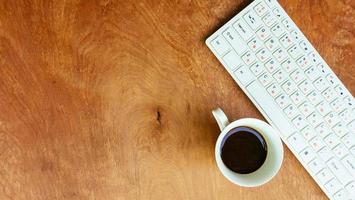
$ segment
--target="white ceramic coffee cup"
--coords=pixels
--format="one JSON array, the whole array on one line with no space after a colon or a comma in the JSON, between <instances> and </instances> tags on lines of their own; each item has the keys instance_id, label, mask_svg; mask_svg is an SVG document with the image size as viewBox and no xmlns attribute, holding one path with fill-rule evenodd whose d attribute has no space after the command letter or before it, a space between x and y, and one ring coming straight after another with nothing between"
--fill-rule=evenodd
<instances>
[{"instance_id":1,"label":"white ceramic coffee cup","mask_svg":"<svg viewBox=\"0 0 355 200\"><path fill-rule=\"evenodd\" d=\"M220 108L213 110L212 112L221 130L221 132L217 140L215 148L215 156L218 167L224 176L233 183L241 186L248 187L254 187L259 186L266 183L272 179L276 175L280 168L283 160L283 146L277 130L273 128L268 124L260 120L252 118L245 118L237 120L231 123L229 123L228 119L224 113ZM266 159L262 166L254 172L247 174L239 174L231 170L225 166L222 160L221 155L221 145L222 141L226 136L227 132L237 127L248 127L253 129L260 133L266 141L267 149L267 154Z\"/></svg>"}]
</instances>

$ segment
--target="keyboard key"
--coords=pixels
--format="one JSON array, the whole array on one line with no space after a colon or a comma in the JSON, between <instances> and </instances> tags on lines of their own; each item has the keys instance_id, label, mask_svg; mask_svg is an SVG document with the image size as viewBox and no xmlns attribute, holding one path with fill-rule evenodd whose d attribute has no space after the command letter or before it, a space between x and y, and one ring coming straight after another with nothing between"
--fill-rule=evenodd
<instances>
[{"instance_id":1,"label":"keyboard key","mask_svg":"<svg viewBox=\"0 0 355 200\"><path fill-rule=\"evenodd\" d=\"M352 97L352 95L350 95L345 97L344 96L343 100L345 104L345 107L352 111L354 114L355 116L355 98Z\"/></svg>"},{"instance_id":2,"label":"keyboard key","mask_svg":"<svg viewBox=\"0 0 355 200\"><path fill-rule=\"evenodd\" d=\"M333 127L333 131L340 137L342 137L349 132L349 131L343 123L339 123L337 124Z\"/></svg>"},{"instance_id":3,"label":"keyboard key","mask_svg":"<svg viewBox=\"0 0 355 200\"><path fill-rule=\"evenodd\" d=\"M354 120L347 125L348 127L351 132L355 132L355 120Z\"/></svg>"},{"instance_id":4,"label":"keyboard key","mask_svg":"<svg viewBox=\"0 0 355 200\"><path fill-rule=\"evenodd\" d=\"M281 26L283 25L277 24L275 25L271 28L271 32L277 37L280 37L285 31L283 27Z\"/></svg>"},{"instance_id":5,"label":"keyboard key","mask_svg":"<svg viewBox=\"0 0 355 200\"><path fill-rule=\"evenodd\" d=\"M349 191L350 195L354 195L352 196L355 197L355 181L352 182L345 186L346 190Z\"/></svg>"},{"instance_id":6,"label":"keyboard key","mask_svg":"<svg viewBox=\"0 0 355 200\"><path fill-rule=\"evenodd\" d=\"M325 147L321 149L318 152L318 154L323 161L325 161L325 162L334 157L333 154L333 153L330 149L329 147Z\"/></svg>"},{"instance_id":7,"label":"keyboard key","mask_svg":"<svg viewBox=\"0 0 355 200\"><path fill-rule=\"evenodd\" d=\"M309 116L313 111L314 113L315 109L313 105L313 103L312 105L309 101L305 101L304 103L299 106L299 109L302 114L306 116Z\"/></svg>"},{"instance_id":8,"label":"keyboard key","mask_svg":"<svg viewBox=\"0 0 355 200\"><path fill-rule=\"evenodd\" d=\"M313 66L311 67L305 71L305 73L310 80L313 81L317 79L318 77L319 79L320 74L317 68Z\"/></svg>"},{"instance_id":9,"label":"keyboard key","mask_svg":"<svg viewBox=\"0 0 355 200\"><path fill-rule=\"evenodd\" d=\"M344 108L345 110L345 106L344 103L341 99L338 99L334 100L334 101L330 103L330 106L337 112L339 112L343 110Z\"/></svg>"},{"instance_id":10,"label":"keyboard key","mask_svg":"<svg viewBox=\"0 0 355 200\"><path fill-rule=\"evenodd\" d=\"M275 84L273 84L267 88L268 93L273 97L276 97L281 91L281 87L280 89L279 85Z\"/></svg>"},{"instance_id":11,"label":"keyboard key","mask_svg":"<svg viewBox=\"0 0 355 200\"><path fill-rule=\"evenodd\" d=\"M260 39L256 38L253 38L248 44L248 45L254 52L261 48L263 45L263 44Z\"/></svg>"},{"instance_id":12,"label":"keyboard key","mask_svg":"<svg viewBox=\"0 0 355 200\"><path fill-rule=\"evenodd\" d=\"M317 174L317 178L319 179L322 184L324 184L328 182L329 181L334 178L334 176L328 169L324 169L322 170Z\"/></svg>"},{"instance_id":13,"label":"keyboard key","mask_svg":"<svg viewBox=\"0 0 355 200\"><path fill-rule=\"evenodd\" d=\"M297 87L294 82L291 81L291 80L287 80L289 81L285 81L287 82L283 84L282 87L287 94L292 94L292 92L294 92L297 88Z\"/></svg>"},{"instance_id":14,"label":"keyboard key","mask_svg":"<svg viewBox=\"0 0 355 200\"><path fill-rule=\"evenodd\" d=\"M325 166L325 164L319 159L317 158L315 159L308 164L309 168L313 173L317 173L321 171Z\"/></svg>"},{"instance_id":15,"label":"keyboard key","mask_svg":"<svg viewBox=\"0 0 355 200\"><path fill-rule=\"evenodd\" d=\"M281 9L277 8L273 9L273 12L276 17L280 20L281 20L281 18L285 15Z\"/></svg>"},{"instance_id":16,"label":"keyboard key","mask_svg":"<svg viewBox=\"0 0 355 200\"><path fill-rule=\"evenodd\" d=\"M334 194L343 188L342 187L341 183L339 183L339 181L335 179L333 179L326 184L325 185L326 190L331 194L333 195Z\"/></svg>"},{"instance_id":17,"label":"keyboard key","mask_svg":"<svg viewBox=\"0 0 355 200\"><path fill-rule=\"evenodd\" d=\"M283 49L281 48L277 50L273 53L273 55L277 60L277 61L281 62L287 58L288 56L287 52Z\"/></svg>"},{"instance_id":18,"label":"keyboard key","mask_svg":"<svg viewBox=\"0 0 355 200\"><path fill-rule=\"evenodd\" d=\"M265 73L259 77L259 81L261 82L263 86L265 86L272 82L273 80L272 76L268 73L267 72Z\"/></svg>"},{"instance_id":19,"label":"keyboard key","mask_svg":"<svg viewBox=\"0 0 355 200\"><path fill-rule=\"evenodd\" d=\"M310 114L307 118L307 119L313 126L317 126L318 125L322 122L323 122L323 119L321 115L317 112L314 112Z\"/></svg>"},{"instance_id":20,"label":"keyboard key","mask_svg":"<svg viewBox=\"0 0 355 200\"><path fill-rule=\"evenodd\" d=\"M333 134L331 134L327 136L324 140L327 145L328 146L332 149L340 143L340 139L337 135Z\"/></svg>"},{"instance_id":21,"label":"keyboard key","mask_svg":"<svg viewBox=\"0 0 355 200\"><path fill-rule=\"evenodd\" d=\"M282 63L282 67L286 70L286 72L290 73L291 72L295 69L296 69L297 65L296 64L293 60L288 59Z\"/></svg>"},{"instance_id":22,"label":"keyboard key","mask_svg":"<svg viewBox=\"0 0 355 200\"><path fill-rule=\"evenodd\" d=\"M353 108L354 104L355 106L355 101L353 97L347 96L345 98L344 96L344 100L343 98L345 104L350 108Z\"/></svg>"},{"instance_id":23,"label":"keyboard key","mask_svg":"<svg viewBox=\"0 0 355 200\"><path fill-rule=\"evenodd\" d=\"M236 32L233 28L228 28L227 30L223 32L223 35L226 39L231 45L238 55L242 55L242 54L248 50L248 48L244 41L243 40ZM239 60L241 58L238 56Z\"/></svg>"},{"instance_id":24,"label":"keyboard key","mask_svg":"<svg viewBox=\"0 0 355 200\"><path fill-rule=\"evenodd\" d=\"M256 55L258 59L262 62L264 62L270 58L271 56L269 52L270 51L268 51L265 49L261 49Z\"/></svg>"},{"instance_id":25,"label":"keyboard key","mask_svg":"<svg viewBox=\"0 0 355 200\"><path fill-rule=\"evenodd\" d=\"M278 97L277 97L275 101L276 101L276 102L282 109L289 105L291 102L288 96L289 95L287 95L283 93Z\"/></svg>"},{"instance_id":26,"label":"keyboard key","mask_svg":"<svg viewBox=\"0 0 355 200\"><path fill-rule=\"evenodd\" d=\"M306 163L308 163L313 160L316 156L315 152L310 148L309 147L307 148L300 153L300 158Z\"/></svg>"},{"instance_id":27,"label":"keyboard key","mask_svg":"<svg viewBox=\"0 0 355 200\"><path fill-rule=\"evenodd\" d=\"M211 42L211 44L213 48L219 55L223 55L224 54L230 50L230 47L224 38L220 36L219 36Z\"/></svg>"},{"instance_id":28,"label":"keyboard key","mask_svg":"<svg viewBox=\"0 0 355 200\"><path fill-rule=\"evenodd\" d=\"M281 83L285 81L288 77L288 75L281 69L277 71L273 76L279 84L280 83Z\"/></svg>"},{"instance_id":29,"label":"keyboard key","mask_svg":"<svg viewBox=\"0 0 355 200\"><path fill-rule=\"evenodd\" d=\"M324 123L322 123L316 127L316 130L320 137L324 138L330 134L332 133L330 128Z\"/></svg>"},{"instance_id":30,"label":"keyboard key","mask_svg":"<svg viewBox=\"0 0 355 200\"><path fill-rule=\"evenodd\" d=\"M306 42L303 40L300 42L299 43L300 48L306 53L309 53L310 49L309 45L306 43L308 42Z\"/></svg>"},{"instance_id":31,"label":"keyboard key","mask_svg":"<svg viewBox=\"0 0 355 200\"><path fill-rule=\"evenodd\" d=\"M351 176L344 167L341 163L337 158L333 158L327 162L327 165L329 168L338 179L339 181L345 185L348 183L349 183L354 179Z\"/></svg>"},{"instance_id":32,"label":"keyboard key","mask_svg":"<svg viewBox=\"0 0 355 200\"><path fill-rule=\"evenodd\" d=\"M344 97L346 95L346 91L345 91L344 87L340 86L342 85L338 85L334 87L335 90L339 96Z\"/></svg>"},{"instance_id":33,"label":"keyboard key","mask_svg":"<svg viewBox=\"0 0 355 200\"><path fill-rule=\"evenodd\" d=\"M244 19L251 28L255 30L261 26L262 24L262 23L260 19L257 15L253 10L248 11L244 16Z\"/></svg>"},{"instance_id":34,"label":"keyboard key","mask_svg":"<svg viewBox=\"0 0 355 200\"><path fill-rule=\"evenodd\" d=\"M342 144L338 144L340 145L336 146L333 150L336 156L341 159L342 158L347 155L349 154L349 152L346 147Z\"/></svg>"},{"instance_id":35,"label":"keyboard key","mask_svg":"<svg viewBox=\"0 0 355 200\"><path fill-rule=\"evenodd\" d=\"M336 95L335 91L331 88L330 87L326 89L322 92L322 94L326 101L330 102L331 101L336 97Z\"/></svg>"},{"instance_id":36,"label":"keyboard key","mask_svg":"<svg viewBox=\"0 0 355 200\"><path fill-rule=\"evenodd\" d=\"M320 93L316 91L313 91L307 96L311 103L315 105L316 105L322 101L323 99Z\"/></svg>"},{"instance_id":37,"label":"keyboard key","mask_svg":"<svg viewBox=\"0 0 355 200\"><path fill-rule=\"evenodd\" d=\"M355 177L355 157L351 155L347 155L346 157L342 159L342 162L346 168L352 175L353 176Z\"/></svg>"},{"instance_id":38,"label":"keyboard key","mask_svg":"<svg viewBox=\"0 0 355 200\"><path fill-rule=\"evenodd\" d=\"M298 31L294 30L291 31L291 36L296 40L294 41L299 41L301 37L300 33Z\"/></svg>"},{"instance_id":39,"label":"keyboard key","mask_svg":"<svg viewBox=\"0 0 355 200\"><path fill-rule=\"evenodd\" d=\"M266 27L261 27L256 33L256 34L259 38L260 39L263 41L264 41L270 36L270 32L269 29L265 28Z\"/></svg>"},{"instance_id":40,"label":"keyboard key","mask_svg":"<svg viewBox=\"0 0 355 200\"><path fill-rule=\"evenodd\" d=\"M302 82L299 86L300 90L304 93L303 94L307 95L314 90L313 84L308 80L306 80Z\"/></svg>"},{"instance_id":41,"label":"keyboard key","mask_svg":"<svg viewBox=\"0 0 355 200\"><path fill-rule=\"evenodd\" d=\"M291 119L293 119L297 114L298 116L299 112L297 108L293 105L292 104L290 105L284 109L284 111L287 117Z\"/></svg>"},{"instance_id":42,"label":"keyboard key","mask_svg":"<svg viewBox=\"0 0 355 200\"><path fill-rule=\"evenodd\" d=\"M314 86L318 89L316 90L323 91L327 88L330 86L329 85L324 78L320 77L322 78L318 78L314 83Z\"/></svg>"},{"instance_id":43,"label":"keyboard key","mask_svg":"<svg viewBox=\"0 0 355 200\"><path fill-rule=\"evenodd\" d=\"M340 119L336 113L334 112L330 112L329 114L324 117L325 121L327 122L330 127L332 127L336 125L340 120Z\"/></svg>"},{"instance_id":44,"label":"keyboard key","mask_svg":"<svg viewBox=\"0 0 355 200\"><path fill-rule=\"evenodd\" d=\"M275 72L279 67L280 69L280 64L276 61L273 59L269 60L265 65L265 68L271 73Z\"/></svg>"},{"instance_id":45,"label":"keyboard key","mask_svg":"<svg viewBox=\"0 0 355 200\"><path fill-rule=\"evenodd\" d=\"M254 34L250 27L242 20L241 19L237 21L233 26L237 31L242 38L246 41L251 38Z\"/></svg>"},{"instance_id":46,"label":"keyboard key","mask_svg":"<svg viewBox=\"0 0 355 200\"><path fill-rule=\"evenodd\" d=\"M355 104L355 99L351 96L353 95L348 95L350 96L345 96L343 99L343 100L345 104L344 106L348 108L353 110L354 114L355 112L354 113L355 106L354 106Z\"/></svg>"},{"instance_id":47,"label":"keyboard key","mask_svg":"<svg viewBox=\"0 0 355 200\"><path fill-rule=\"evenodd\" d=\"M321 73L321 74L325 75L329 75L327 74L331 73L329 66L325 65L327 64L321 63L317 65L318 68Z\"/></svg>"},{"instance_id":48,"label":"keyboard key","mask_svg":"<svg viewBox=\"0 0 355 200\"><path fill-rule=\"evenodd\" d=\"M242 56L242 59L246 65L250 65L255 61L255 57L253 53L249 52L246 53L246 54Z\"/></svg>"},{"instance_id":49,"label":"keyboard key","mask_svg":"<svg viewBox=\"0 0 355 200\"><path fill-rule=\"evenodd\" d=\"M289 31L293 28L291 24L291 21L288 19L284 19L282 22L286 29Z\"/></svg>"},{"instance_id":50,"label":"keyboard key","mask_svg":"<svg viewBox=\"0 0 355 200\"><path fill-rule=\"evenodd\" d=\"M328 81L332 86L337 86L335 85L339 84L340 80L339 82L338 78L337 78L332 74L330 74L326 76L326 78Z\"/></svg>"},{"instance_id":51,"label":"keyboard key","mask_svg":"<svg viewBox=\"0 0 355 200\"><path fill-rule=\"evenodd\" d=\"M254 63L256 64L252 65L250 69L255 76L259 76L261 73L265 71L264 66L263 68L262 64L258 63Z\"/></svg>"},{"instance_id":52,"label":"keyboard key","mask_svg":"<svg viewBox=\"0 0 355 200\"><path fill-rule=\"evenodd\" d=\"M296 62L300 67L302 69L306 69L310 64L310 62L308 58L304 56L303 56L296 61Z\"/></svg>"},{"instance_id":53,"label":"keyboard key","mask_svg":"<svg viewBox=\"0 0 355 200\"><path fill-rule=\"evenodd\" d=\"M288 52L291 56L291 57L295 59L299 57L302 53L302 51L298 46L297 44L293 46L288 50Z\"/></svg>"},{"instance_id":54,"label":"keyboard key","mask_svg":"<svg viewBox=\"0 0 355 200\"><path fill-rule=\"evenodd\" d=\"M293 148L296 152L300 152L307 147L306 145L306 141L304 139L300 134L296 133L295 134L288 138L288 141Z\"/></svg>"},{"instance_id":55,"label":"keyboard key","mask_svg":"<svg viewBox=\"0 0 355 200\"><path fill-rule=\"evenodd\" d=\"M348 192L342 189L342 190L339 191L335 194L334 194L333 198L334 196L334 200L341 200L348 199L349 196L347 195L349 195Z\"/></svg>"},{"instance_id":56,"label":"keyboard key","mask_svg":"<svg viewBox=\"0 0 355 200\"><path fill-rule=\"evenodd\" d=\"M305 79L305 77L304 72L300 69L296 69L295 71L290 74L291 79L296 83L300 83L301 81Z\"/></svg>"},{"instance_id":57,"label":"keyboard key","mask_svg":"<svg viewBox=\"0 0 355 200\"><path fill-rule=\"evenodd\" d=\"M290 96L291 100L297 105L298 105L304 101L305 100L305 96L298 90Z\"/></svg>"},{"instance_id":58,"label":"keyboard key","mask_svg":"<svg viewBox=\"0 0 355 200\"><path fill-rule=\"evenodd\" d=\"M311 147L316 151L318 151L324 147L325 147L325 144L321 138L317 136L318 137L313 138L310 142Z\"/></svg>"},{"instance_id":59,"label":"keyboard key","mask_svg":"<svg viewBox=\"0 0 355 200\"><path fill-rule=\"evenodd\" d=\"M300 115L298 116L292 121L295 126L297 129L301 130L307 126L308 124L308 123L304 116Z\"/></svg>"},{"instance_id":60,"label":"keyboard key","mask_svg":"<svg viewBox=\"0 0 355 200\"><path fill-rule=\"evenodd\" d=\"M233 51L228 52L223 58L224 63L225 62L229 69L233 70L235 69L243 63L239 56L237 56L237 54Z\"/></svg>"},{"instance_id":61,"label":"keyboard key","mask_svg":"<svg viewBox=\"0 0 355 200\"><path fill-rule=\"evenodd\" d=\"M265 24L269 27L270 27L274 24L276 23L276 19L275 18L272 14L269 13L265 15L262 19Z\"/></svg>"},{"instance_id":62,"label":"keyboard key","mask_svg":"<svg viewBox=\"0 0 355 200\"><path fill-rule=\"evenodd\" d=\"M284 48L288 48L289 47L293 44L293 40L291 36L287 33L279 40L281 44Z\"/></svg>"},{"instance_id":63,"label":"keyboard key","mask_svg":"<svg viewBox=\"0 0 355 200\"><path fill-rule=\"evenodd\" d=\"M344 111L339 114L339 116L344 122L348 123L354 119L354 115L353 114L350 110L346 109Z\"/></svg>"},{"instance_id":64,"label":"keyboard key","mask_svg":"<svg viewBox=\"0 0 355 200\"><path fill-rule=\"evenodd\" d=\"M316 133L314 129L308 126L302 130L301 133L306 140L308 141L312 139L312 138L316 136Z\"/></svg>"},{"instance_id":65,"label":"keyboard key","mask_svg":"<svg viewBox=\"0 0 355 200\"><path fill-rule=\"evenodd\" d=\"M253 75L250 71L246 66L243 66L241 67L235 71L234 72L235 77L239 80L242 85L246 85L252 81L254 80L254 76Z\"/></svg>"},{"instance_id":66,"label":"keyboard key","mask_svg":"<svg viewBox=\"0 0 355 200\"><path fill-rule=\"evenodd\" d=\"M355 147L355 137L354 133L350 133L346 135L342 138L343 143L349 148L353 147L354 145Z\"/></svg>"},{"instance_id":67,"label":"keyboard key","mask_svg":"<svg viewBox=\"0 0 355 200\"><path fill-rule=\"evenodd\" d=\"M323 91L327 88L329 87L329 85L324 78L320 77L322 78L318 78L314 83L314 84L317 89L317 90L322 92Z\"/></svg>"},{"instance_id":68,"label":"keyboard key","mask_svg":"<svg viewBox=\"0 0 355 200\"><path fill-rule=\"evenodd\" d=\"M271 51L273 51L279 46L277 42L274 38L272 38L268 39L265 43L265 46Z\"/></svg>"},{"instance_id":69,"label":"keyboard key","mask_svg":"<svg viewBox=\"0 0 355 200\"><path fill-rule=\"evenodd\" d=\"M324 116L330 112L332 111L332 109L328 103L324 101L322 102L316 106L318 112L323 116Z\"/></svg>"},{"instance_id":70,"label":"keyboard key","mask_svg":"<svg viewBox=\"0 0 355 200\"><path fill-rule=\"evenodd\" d=\"M255 12L260 16L263 16L268 10L267 6L262 0L259 4L254 7Z\"/></svg>"},{"instance_id":71,"label":"keyboard key","mask_svg":"<svg viewBox=\"0 0 355 200\"><path fill-rule=\"evenodd\" d=\"M321 60L317 53L313 52L312 52L308 54L308 57L312 64L315 65L317 65L320 61L321 63Z\"/></svg>"},{"instance_id":72,"label":"keyboard key","mask_svg":"<svg viewBox=\"0 0 355 200\"><path fill-rule=\"evenodd\" d=\"M275 0L265 0L266 4L271 8L273 8L275 5Z\"/></svg>"}]
</instances>

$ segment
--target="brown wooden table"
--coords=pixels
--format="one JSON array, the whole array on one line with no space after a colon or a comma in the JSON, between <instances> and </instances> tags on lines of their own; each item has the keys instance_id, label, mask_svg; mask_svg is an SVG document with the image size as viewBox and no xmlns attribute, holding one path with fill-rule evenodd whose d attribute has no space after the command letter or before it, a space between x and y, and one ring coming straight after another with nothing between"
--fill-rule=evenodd
<instances>
[{"instance_id":1,"label":"brown wooden table","mask_svg":"<svg viewBox=\"0 0 355 200\"><path fill-rule=\"evenodd\" d=\"M263 119L260 114L231 78L204 44L205 39L251 1L236 0L204 0L192 1L188 0L174 1L142 0L138 1L90 0L51 1L47 0L0 0L0 200L103 199L192 199L327 199L323 193L287 148L281 172L269 183L260 187L248 189L235 186L222 177L214 162L214 144L219 131L210 111L217 106L223 108L230 118L253 117ZM280 0L280 2L351 92L355 93L355 38L355 6L353 0Z\"/></svg>"}]
</instances>

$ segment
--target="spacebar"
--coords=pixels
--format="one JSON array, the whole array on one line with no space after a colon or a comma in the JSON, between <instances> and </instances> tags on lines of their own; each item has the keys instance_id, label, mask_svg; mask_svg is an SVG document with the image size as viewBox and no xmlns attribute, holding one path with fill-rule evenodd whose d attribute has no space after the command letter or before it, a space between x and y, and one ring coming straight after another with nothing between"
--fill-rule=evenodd
<instances>
[{"instance_id":1,"label":"spacebar","mask_svg":"<svg viewBox=\"0 0 355 200\"><path fill-rule=\"evenodd\" d=\"M260 84L256 81L254 81L254 82L247 86L246 88L248 92L251 96L256 104L263 110L261 111L264 116L269 122L271 124L280 131L281 134L287 137L294 133L295 129L292 125L286 118L283 114L279 107L276 105L275 101Z\"/></svg>"}]
</instances>

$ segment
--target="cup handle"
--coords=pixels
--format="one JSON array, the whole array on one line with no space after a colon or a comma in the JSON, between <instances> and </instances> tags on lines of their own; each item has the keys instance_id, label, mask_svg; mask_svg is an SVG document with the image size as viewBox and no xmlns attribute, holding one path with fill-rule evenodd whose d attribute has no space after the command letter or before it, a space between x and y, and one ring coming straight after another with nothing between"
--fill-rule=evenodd
<instances>
[{"instance_id":1,"label":"cup handle","mask_svg":"<svg viewBox=\"0 0 355 200\"><path fill-rule=\"evenodd\" d=\"M222 109L218 108L217 108L213 110L212 113L221 131L226 127L229 123L227 116L225 114Z\"/></svg>"}]
</instances>

